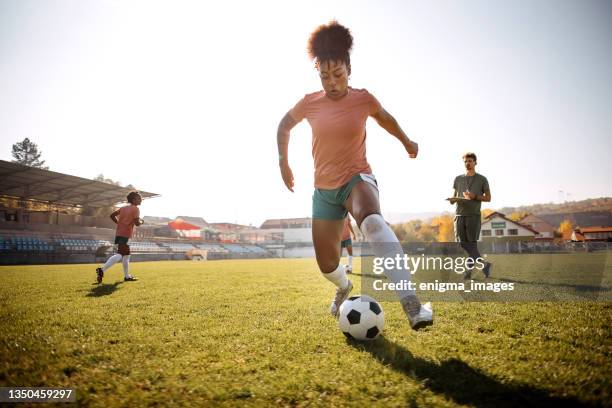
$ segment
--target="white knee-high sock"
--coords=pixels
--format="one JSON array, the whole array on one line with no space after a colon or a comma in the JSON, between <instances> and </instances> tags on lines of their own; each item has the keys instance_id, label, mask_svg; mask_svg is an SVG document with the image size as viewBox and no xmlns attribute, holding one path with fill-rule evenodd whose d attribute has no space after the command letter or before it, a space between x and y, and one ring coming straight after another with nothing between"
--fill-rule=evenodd
<instances>
[{"instance_id":1,"label":"white knee-high sock","mask_svg":"<svg viewBox=\"0 0 612 408\"><path fill-rule=\"evenodd\" d=\"M403 257L404 253L402 247L393 231L386 223L380 214L371 214L364 219L360 227L363 234L371 246L376 257L388 257L395 258L398 254ZM410 282L411 278L409 271L402 269L395 268L393 269L385 270L385 274L390 281L394 283L399 283L403 281ZM400 300L410 297L416 296L415 290L396 290L396 293Z\"/></svg>"},{"instance_id":2,"label":"white knee-high sock","mask_svg":"<svg viewBox=\"0 0 612 408\"><path fill-rule=\"evenodd\" d=\"M125 255L122 260L123 266L124 276L127 277L129 276L129 266L130 256L132 255Z\"/></svg>"},{"instance_id":3,"label":"white knee-high sock","mask_svg":"<svg viewBox=\"0 0 612 408\"><path fill-rule=\"evenodd\" d=\"M348 264L349 268L353 269L352 268L353 257L352 255L348 255Z\"/></svg>"},{"instance_id":4,"label":"white knee-high sock","mask_svg":"<svg viewBox=\"0 0 612 408\"><path fill-rule=\"evenodd\" d=\"M118 262L121 261L122 257L123 256L119 254L115 254L111 256L102 267L102 270L105 271Z\"/></svg>"},{"instance_id":5,"label":"white knee-high sock","mask_svg":"<svg viewBox=\"0 0 612 408\"><path fill-rule=\"evenodd\" d=\"M339 288L343 289L347 287L349 284L344 265L339 264L337 268L333 271L329 273L323 273L324 277L333 283Z\"/></svg>"}]
</instances>

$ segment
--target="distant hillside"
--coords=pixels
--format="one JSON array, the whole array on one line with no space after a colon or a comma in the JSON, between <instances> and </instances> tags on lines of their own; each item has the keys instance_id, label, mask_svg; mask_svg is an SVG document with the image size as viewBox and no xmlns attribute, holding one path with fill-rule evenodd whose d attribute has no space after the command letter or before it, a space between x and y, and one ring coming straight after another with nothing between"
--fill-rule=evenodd
<instances>
[{"instance_id":1,"label":"distant hillside","mask_svg":"<svg viewBox=\"0 0 612 408\"><path fill-rule=\"evenodd\" d=\"M600 198L597 198L578 201L567 202L559 204L550 203L544 204L537 204L515 207L504 207L498 210L497 211L507 215L518 212L532 213L538 215L545 214L549 215L554 214L585 213L593 212L606 213L612 213L612 197L604 197Z\"/></svg>"},{"instance_id":2,"label":"distant hillside","mask_svg":"<svg viewBox=\"0 0 612 408\"><path fill-rule=\"evenodd\" d=\"M573 227L612 226L612 197L603 197L579 201L567 202L560 204L549 203L543 204L536 204L514 207L505 207L495 210L508 216L515 214L535 214L545 220L556 228L565 220L571 221ZM391 224L402 224L414 220L418 220L425 221L445 213L385 213L385 219Z\"/></svg>"},{"instance_id":3,"label":"distant hillside","mask_svg":"<svg viewBox=\"0 0 612 408\"><path fill-rule=\"evenodd\" d=\"M612 212L598 211L597 212L591 211L592 212L568 213L544 214L539 214L538 216L546 221L550 224L556 227L560 225L561 222L568 220L571 222L573 227L583 227L608 226L612 226Z\"/></svg>"}]
</instances>

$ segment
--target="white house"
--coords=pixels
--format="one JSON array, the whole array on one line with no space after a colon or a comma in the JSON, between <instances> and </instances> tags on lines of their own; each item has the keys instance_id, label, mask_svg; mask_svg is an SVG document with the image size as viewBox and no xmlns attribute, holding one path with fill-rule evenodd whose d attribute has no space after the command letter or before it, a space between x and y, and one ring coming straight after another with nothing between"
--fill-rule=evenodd
<instances>
[{"instance_id":1,"label":"white house","mask_svg":"<svg viewBox=\"0 0 612 408\"><path fill-rule=\"evenodd\" d=\"M486 241L495 240L500 242L507 241L533 241L539 233L529 226L507 219L503 213L495 212L487 216L481 225L480 241Z\"/></svg>"}]
</instances>

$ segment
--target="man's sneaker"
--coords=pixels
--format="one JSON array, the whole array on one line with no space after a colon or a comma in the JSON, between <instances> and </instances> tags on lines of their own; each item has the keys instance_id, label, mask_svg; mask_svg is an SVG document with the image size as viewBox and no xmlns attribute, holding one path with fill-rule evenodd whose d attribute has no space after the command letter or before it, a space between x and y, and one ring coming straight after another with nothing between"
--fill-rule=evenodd
<instances>
[{"instance_id":1,"label":"man's sneaker","mask_svg":"<svg viewBox=\"0 0 612 408\"><path fill-rule=\"evenodd\" d=\"M415 296L402 300L402 307L407 316L412 329L417 330L433 324L433 312L431 303L421 304Z\"/></svg>"},{"instance_id":2,"label":"man's sneaker","mask_svg":"<svg viewBox=\"0 0 612 408\"><path fill-rule=\"evenodd\" d=\"M489 262L487 262L482 270L483 272L485 277L488 278L491 276L491 270L492 264Z\"/></svg>"},{"instance_id":3,"label":"man's sneaker","mask_svg":"<svg viewBox=\"0 0 612 408\"><path fill-rule=\"evenodd\" d=\"M338 317L340 305L347 299L353 287L352 283L349 279L347 287L343 289L337 288L335 297L330 307L330 311L333 316Z\"/></svg>"},{"instance_id":4,"label":"man's sneaker","mask_svg":"<svg viewBox=\"0 0 612 408\"><path fill-rule=\"evenodd\" d=\"M99 267L96 270L96 279L98 284L101 284L103 279L104 273L103 269Z\"/></svg>"},{"instance_id":5,"label":"man's sneaker","mask_svg":"<svg viewBox=\"0 0 612 408\"><path fill-rule=\"evenodd\" d=\"M124 277L124 281L136 281L138 280L135 276L129 275L126 277Z\"/></svg>"}]
</instances>

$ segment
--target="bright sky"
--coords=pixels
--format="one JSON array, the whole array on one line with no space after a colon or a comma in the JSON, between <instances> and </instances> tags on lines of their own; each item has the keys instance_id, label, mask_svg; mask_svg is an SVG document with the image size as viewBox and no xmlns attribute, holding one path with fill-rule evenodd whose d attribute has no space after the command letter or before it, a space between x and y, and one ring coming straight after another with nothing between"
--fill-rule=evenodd
<instances>
[{"instance_id":1,"label":"bright sky","mask_svg":"<svg viewBox=\"0 0 612 408\"><path fill-rule=\"evenodd\" d=\"M292 132L290 159L297 185L293 195L282 184L277 164L276 131L279 120L305 93L320 90L320 82L305 52L308 35L318 25L335 18L351 29L355 38L350 85L371 91L420 147L419 159L410 160L399 143L370 120L368 124L368 159L380 184L382 212L426 212L452 209L442 200L450 194L453 178L463 171L461 156L464 151L475 151L480 159L477 170L489 178L493 199L490 207L612 196L612 74L612 4L608 1L338 1L266 2L104 1L74 0L70 1L0 0L0 159L11 160L11 144L28 137L38 144L51 170L92 178L99 174L163 196L142 203L143 214L164 216L193 215L208 220L258 224L267 218L310 216L313 179L309 126L305 120Z\"/></svg>"}]
</instances>

